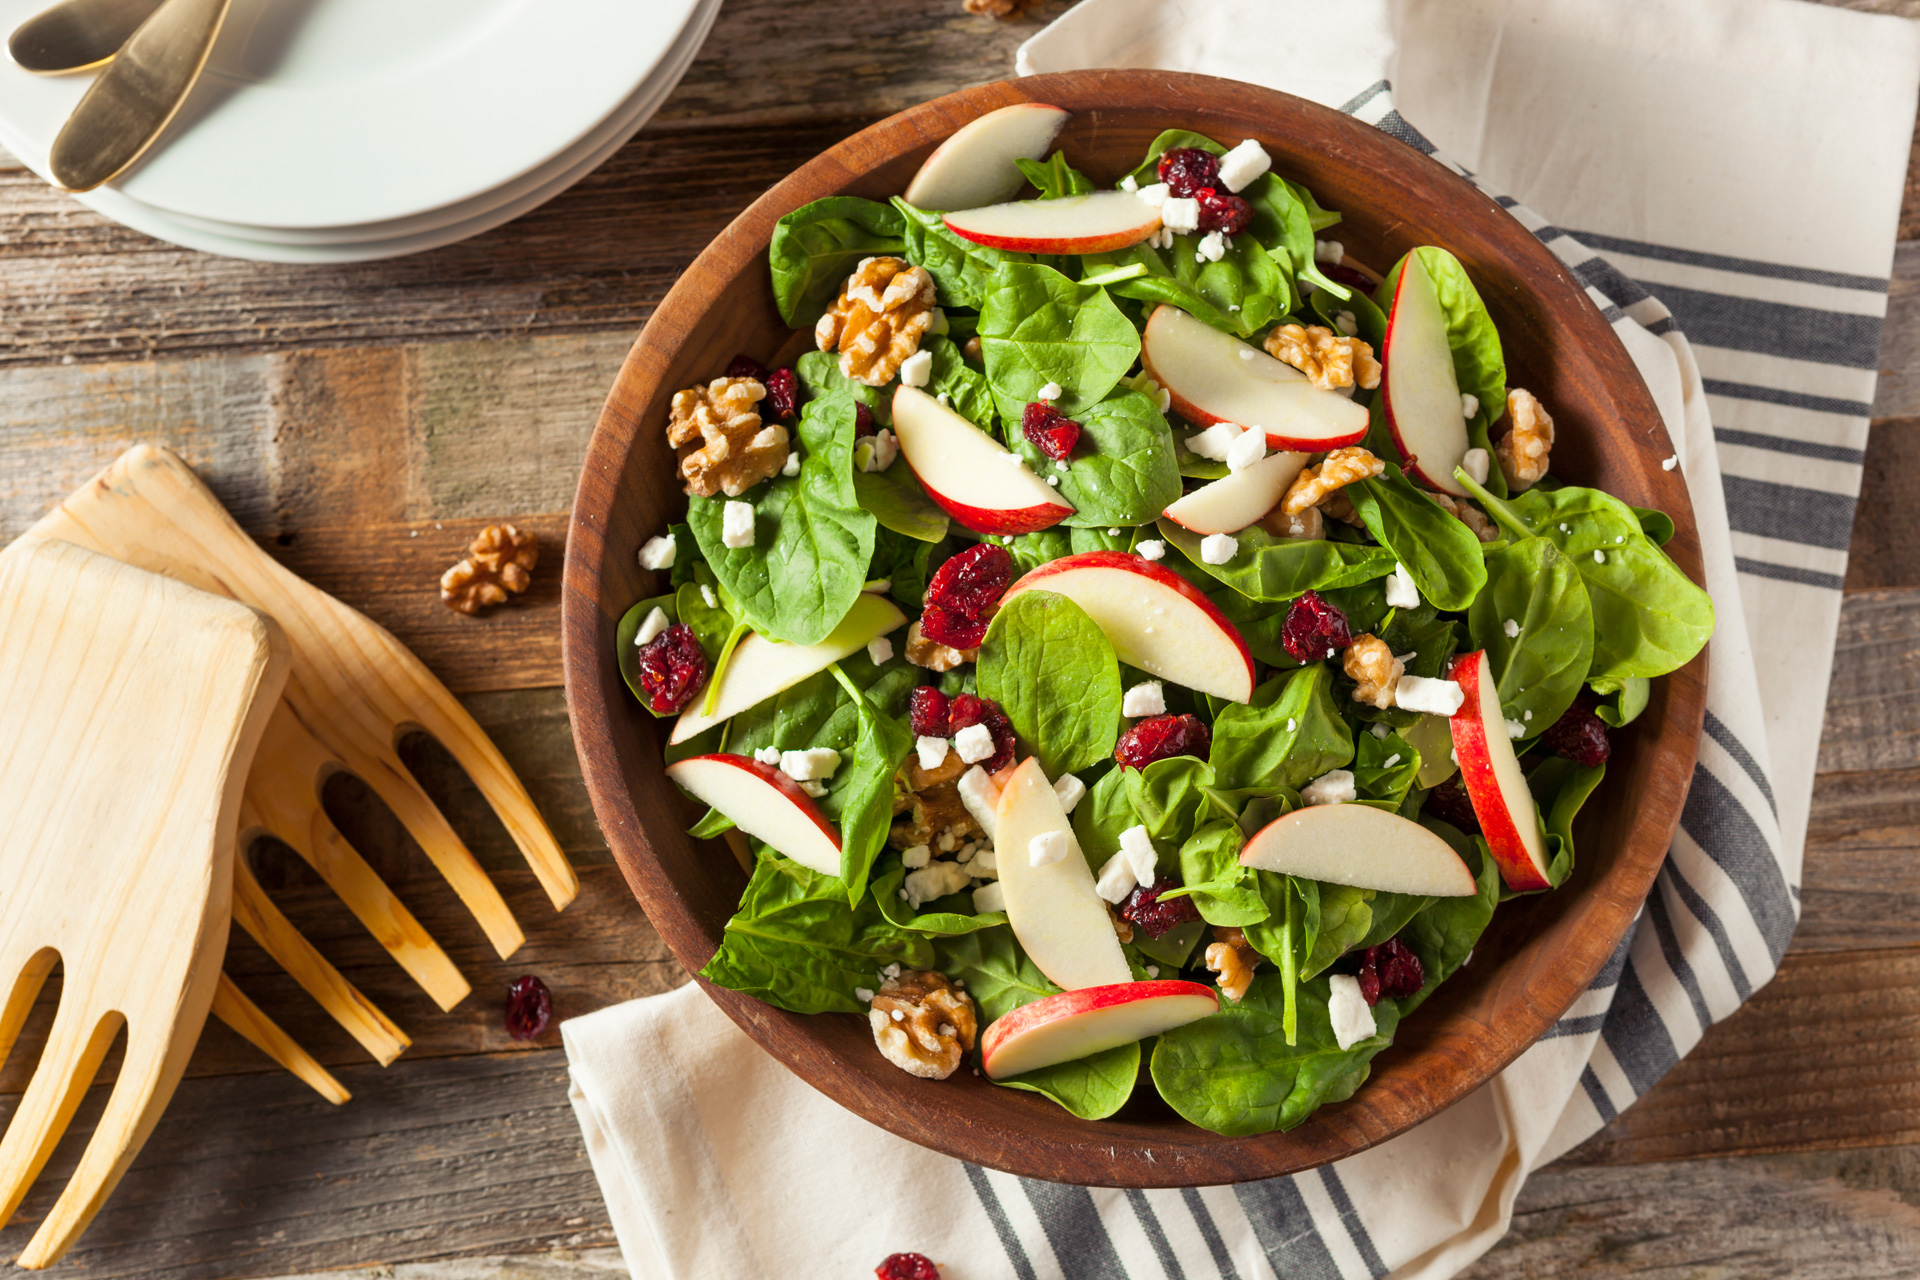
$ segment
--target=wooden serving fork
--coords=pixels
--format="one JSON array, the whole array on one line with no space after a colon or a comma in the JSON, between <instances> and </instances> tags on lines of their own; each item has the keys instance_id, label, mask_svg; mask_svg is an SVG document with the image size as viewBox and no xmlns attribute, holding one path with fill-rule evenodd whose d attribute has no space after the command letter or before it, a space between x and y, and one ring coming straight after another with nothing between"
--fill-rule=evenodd
<instances>
[{"instance_id":1,"label":"wooden serving fork","mask_svg":"<svg viewBox=\"0 0 1920 1280\"><path fill-rule=\"evenodd\" d=\"M63 540L255 607L279 622L292 648L291 675L255 755L238 816L243 841L265 832L287 843L317 872L385 949L443 1009L450 1009L471 989L450 958L326 817L319 798L325 777L343 768L367 783L407 827L504 958L521 946L523 934L495 885L402 763L394 747L401 733L422 729L447 749L487 798L558 911L577 895L578 879L522 786L492 742L440 682L387 631L276 563L244 532L181 459L165 447L140 444L127 452L28 531L26 537ZM242 858L235 859L234 913L241 926L380 1062L389 1062L409 1043L405 1035L311 946L263 892Z\"/></svg>"},{"instance_id":2,"label":"wooden serving fork","mask_svg":"<svg viewBox=\"0 0 1920 1280\"><path fill-rule=\"evenodd\" d=\"M77 1239L128 1167L172 1096L215 998L227 936L236 818L243 778L288 673L288 646L275 623L254 610L61 542L15 543L0 559L0 893L0 1015L0 1061L4 1061L54 965L63 966L60 1004L39 1061L0 1144L0 1227L11 1217L53 1151L122 1026L127 1030L125 1057L104 1112L72 1178L18 1260L28 1269L52 1265Z\"/></svg>"}]
</instances>

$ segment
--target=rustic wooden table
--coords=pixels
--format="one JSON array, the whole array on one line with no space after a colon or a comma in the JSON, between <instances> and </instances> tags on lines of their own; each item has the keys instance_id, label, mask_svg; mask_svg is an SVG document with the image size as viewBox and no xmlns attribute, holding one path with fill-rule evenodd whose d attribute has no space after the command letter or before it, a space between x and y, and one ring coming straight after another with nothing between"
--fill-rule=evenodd
<instances>
[{"instance_id":1,"label":"rustic wooden table","mask_svg":"<svg viewBox=\"0 0 1920 1280\"><path fill-rule=\"evenodd\" d=\"M410 258L343 268L276 267L207 257L150 240L81 209L0 152L0 542L9 539L134 441L162 440L181 450L270 553L390 628L444 678L504 749L582 872L580 900L557 918L476 793L432 744L413 743L410 762L496 877L527 929L527 946L503 964L384 808L348 776L328 783L329 810L473 979L476 994L448 1015L433 1006L286 849L259 850L262 877L308 934L415 1039L392 1068L378 1068L237 930L227 969L349 1085L353 1103L332 1109L222 1026L211 1023L168 1115L61 1274L215 1280L386 1265L388 1276L576 1279L623 1270L570 1108L558 1036L518 1046L500 1028L501 996L511 976L539 973L566 1017L685 981L612 867L581 786L559 687L558 562L578 466L604 392L639 327L687 261L759 191L825 146L899 107L1008 73L1014 46L1066 5L1057 0L1006 26L961 14L956 0L884 0L864 5L729 0L703 53L658 118L601 169L545 208L466 244ZM1911 178L1806 855L1803 920L1779 976L1630 1111L1524 1188L1510 1235L1469 1276L1920 1276L1920 505L1920 186ZM506 518L542 534L545 559L529 598L484 620L457 616L438 603L435 580L480 526ZM16 1255L72 1166L105 1092L98 1087L0 1245L0 1258ZM27 1072L19 1061L0 1072L0 1124L10 1113ZM1853 6L1920 16L1920 0L1853 0Z\"/></svg>"}]
</instances>

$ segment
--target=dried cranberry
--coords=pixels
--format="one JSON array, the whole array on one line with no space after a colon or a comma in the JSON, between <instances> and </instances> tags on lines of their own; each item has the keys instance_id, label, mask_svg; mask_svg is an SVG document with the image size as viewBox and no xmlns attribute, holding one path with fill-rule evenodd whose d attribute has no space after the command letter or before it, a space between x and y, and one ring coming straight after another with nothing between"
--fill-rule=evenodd
<instances>
[{"instance_id":1,"label":"dried cranberry","mask_svg":"<svg viewBox=\"0 0 1920 1280\"><path fill-rule=\"evenodd\" d=\"M964 650L978 647L984 640L991 619L970 617L937 605L927 605L920 619L922 634L932 642Z\"/></svg>"},{"instance_id":2,"label":"dried cranberry","mask_svg":"<svg viewBox=\"0 0 1920 1280\"><path fill-rule=\"evenodd\" d=\"M909 693L908 712L910 728L916 736L945 738L951 735L949 700L946 694L934 686L918 686Z\"/></svg>"},{"instance_id":3,"label":"dried cranberry","mask_svg":"<svg viewBox=\"0 0 1920 1280\"><path fill-rule=\"evenodd\" d=\"M1344 285L1370 296L1377 283L1355 268L1339 264L1318 263L1318 268L1321 274L1333 282Z\"/></svg>"},{"instance_id":4,"label":"dried cranberry","mask_svg":"<svg viewBox=\"0 0 1920 1280\"><path fill-rule=\"evenodd\" d=\"M938 1268L923 1255L916 1253L897 1253L887 1257L874 1271L879 1280L940 1280Z\"/></svg>"},{"instance_id":5,"label":"dried cranberry","mask_svg":"<svg viewBox=\"0 0 1920 1280\"><path fill-rule=\"evenodd\" d=\"M729 378L747 377L752 378L765 384L769 374L767 368L759 362L744 354L738 354L728 366L725 376Z\"/></svg>"},{"instance_id":6,"label":"dried cranberry","mask_svg":"<svg viewBox=\"0 0 1920 1280\"><path fill-rule=\"evenodd\" d=\"M707 659L692 629L684 624L672 624L637 651L637 666L639 679L651 710L664 715L680 712L706 683L709 672Z\"/></svg>"},{"instance_id":7,"label":"dried cranberry","mask_svg":"<svg viewBox=\"0 0 1920 1280\"><path fill-rule=\"evenodd\" d=\"M504 1023L506 1030L513 1040L528 1041L536 1039L548 1029L552 1012L552 998L548 987L536 976L524 975L510 982L506 1001Z\"/></svg>"},{"instance_id":8,"label":"dried cranberry","mask_svg":"<svg viewBox=\"0 0 1920 1280\"><path fill-rule=\"evenodd\" d=\"M1425 984L1424 968L1418 956L1397 938L1365 950L1357 977L1362 994L1369 1006L1377 1004L1381 998L1400 999L1417 993Z\"/></svg>"},{"instance_id":9,"label":"dried cranberry","mask_svg":"<svg viewBox=\"0 0 1920 1280\"><path fill-rule=\"evenodd\" d=\"M977 647L984 638L993 611L1012 580L1014 565L1010 554L1002 547L984 542L947 560L935 573L925 593L925 607L920 623L923 635L937 643L963 649Z\"/></svg>"},{"instance_id":10,"label":"dried cranberry","mask_svg":"<svg viewBox=\"0 0 1920 1280\"><path fill-rule=\"evenodd\" d=\"M1141 769L1155 761L1182 755L1207 756L1211 743L1211 729L1202 721L1192 714L1163 714L1142 719L1119 736L1114 755L1120 766Z\"/></svg>"},{"instance_id":11,"label":"dried cranberry","mask_svg":"<svg viewBox=\"0 0 1920 1280\"><path fill-rule=\"evenodd\" d=\"M1177 926L1201 918L1189 895L1163 900L1160 895L1176 887L1171 881L1161 881L1152 887L1136 887L1122 904L1120 914L1127 920L1143 929L1150 938L1158 939Z\"/></svg>"},{"instance_id":12,"label":"dried cranberry","mask_svg":"<svg viewBox=\"0 0 1920 1280\"><path fill-rule=\"evenodd\" d=\"M987 727L994 741L995 753L989 758L976 762L989 773L997 772L1014 761L1015 733L1009 720L996 701L969 694L960 694L952 698L949 707L949 731L956 735L963 729L979 724Z\"/></svg>"},{"instance_id":13,"label":"dried cranberry","mask_svg":"<svg viewBox=\"0 0 1920 1280\"><path fill-rule=\"evenodd\" d=\"M872 411L866 404L856 402L855 410L856 414L855 430L857 439L875 435L877 430L877 425L875 417Z\"/></svg>"},{"instance_id":14,"label":"dried cranberry","mask_svg":"<svg viewBox=\"0 0 1920 1280\"><path fill-rule=\"evenodd\" d=\"M1281 639L1285 651L1297 661L1306 664L1326 659L1353 643L1348 621L1344 613L1313 590L1308 590L1291 604L1282 626Z\"/></svg>"},{"instance_id":15,"label":"dried cranberry","mask_svg":"<svg viewBox=\"0 0 1920 1280\"><path fill-rule=\"evenodd\" d=\"M1220 232L1231 237L1242 234L1250 227L1253 217L1252 207L1246 200L1234 194L1203 186L1194 196L1199 205L1198 226L1202 232Z\"/></svg>"},{"instance_id":16,"label":"dried cranberry","mask_svg":"<svg viewBox=\"0 0 1920 1280\"><path fill-rule=\"evenodd\" d=\"M1587 767L1597 767L1609 759L1611 748L1607 728L1594 712L1591 704L1585 697L1571 707L1542 735L1541 743L1547 750Z\"/></svg>"},{"instance_id":17,"label":"dried cranberry","mask_svg":"<svg viewBox=\"0 0 1920 1280\"><path fill-rule=\"evenodd\" d=\"M1460 775L1455 774L1437 785L1427 792L1423 811L1432 815L1467 833L1478 833L1481 828Z\"/></svg>"},{"instance_id":18,"label":"dried cranberry","mask_svg":"<svg viewBox=\"0 0 1920 1280\"><path fill-rule=\"evenodd\" d=\"M1201 188L1217 186L1219 178L1219 160L1213 154L1196 148L1174 148L1163 153L1158 162L1157 177L1168 186L1174 197L1190 198Z\"/></svg>"},{"instance_id":19,"label":"dried cranberry","mask_svg":"<svg viewBox=\"0 0 1920 1280\"><path fill-rule=\"evenodd\" d=\"M1081 425L1067 418L1049 404L1042 402L1028 403L1023 413L1022 428L1025 438L1051 460L1064 461L1070 456L1081 434Z\"/></svg>"},{"instance_id":20,"label":"dried cranberry","mask_svg":"<svg viewBox=\"0 0 1920 1280\"><path fill-rule=\"evenodd\" d=\"M784 421L791 421L796 415L798 407L799 387L795 371L789 367L780 367L771 371L763 380L767 392L766 402L773 416Z\"/></svg>"}]
</instances>

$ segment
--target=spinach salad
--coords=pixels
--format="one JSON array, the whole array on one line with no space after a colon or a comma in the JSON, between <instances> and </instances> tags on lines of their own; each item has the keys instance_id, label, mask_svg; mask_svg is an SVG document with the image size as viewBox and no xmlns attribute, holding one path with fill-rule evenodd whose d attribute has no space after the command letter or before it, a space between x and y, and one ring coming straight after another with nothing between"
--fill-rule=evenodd
<instances>
[{"instance_id":1,"label":"spinach salad","mask_svg":"<svg viewBox=\"0 0 1920 1280\"><path fill-rule=\"evenodd\" d=\"M1670 519L1552 476L1549 407L1509 381L1498 332L1465 268L1441 246L1419 247L1396 263L1361 265L1330 235L1341 216L1274 171L1264 149L1170 129L1114 187L1099 189L1062 154L1006 155L998 134L943 146L903 199L825 198L782 217L767 251L779 314L815 348L777 369L742 354L722 376L674 396L667 432L690 496L686 516L640 550L664 588L629 608L617 630L619 664L642 707L670 721L668 775L711 808L691 830L751 852L751 878L703 977L791 1011L868 1017L880 1053L914 1075L943 1080L963 1066L1094 1120L1115 1113L1143 1082L1192 1123L1229 1136L1285 1129L1358 1089L1401 1021L1465 963L1502 900L1560 886L1575 864L1574 819L1605 773L1610 737L1648 706L1650 681L1692 660L1712 632L1712 603L1663 553Z\"/></svg>"}]
</instances>

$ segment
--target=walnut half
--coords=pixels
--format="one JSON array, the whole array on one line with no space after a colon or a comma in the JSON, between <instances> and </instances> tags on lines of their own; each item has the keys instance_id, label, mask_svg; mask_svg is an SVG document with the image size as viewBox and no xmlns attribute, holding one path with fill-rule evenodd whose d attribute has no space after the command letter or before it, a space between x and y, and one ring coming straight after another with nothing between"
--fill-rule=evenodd
<instances>
[{"instance_id":1,"label":"walnut half","mask_svg":"<svg viewBox=\"0 0 1920 1280\"><path fill-rule=\"evenodd\" d=\"M1356 337L1336 334L1325 327L1290 324L1277 328L1268 334L1264 346L1269 354L1306 374L1317 388L1333 391L1357 385L1364 390L1379 386L1381 371L1370 344Z\"/></svg>"},{"instance_id":2,"label":"walnut half","mask_svg":"<svg viewBox=\"0 0 1920 1280\"><path fill-rule=\"evenodd\" d=\"M821 351L838 349L842 375L869 386L883 386L897 374L902 363L916 352L930 325L937 294L933 278L925 269L888 255L863 259L844 283L842 293L816 324L815 341Z\"/></svg>"},{"instance_id":3,"label":"walnut half","mask_svg":"<svg viewBox=\"0 0 1920 1280\"><path fill-rule=\"evenodd\" d=\"M1535 396L1524 389L1514 388L1509 391L1507 405L1512 424L1510 431L1495 446L1496 459L1511 490L1520 491L1529 488L1547 474L1550 461L1550 450L1555 438L1553 420Z\"/></svg>"},{"instance_id":4,"label":"walnut half","mask_svg":"<svg viewBox=\"0 0 1920 1280\"><path fill-rule=\"evenodd\" d=\"M723 377L676 393L671 401L667 440L678 452L680 469L688 495L710 498L719 493L735 497L781 470L790 452L788 431L779 423L763 425L757 406L767 393L763 384L752 377Z\"/></svg>"},{"instance_id":5,"label":"walnut half","mask_svg":"<svg viewBox=\"0 0 1920 1280\"><path fill-rule=\"evenodd\" d=\"M447 570L440 580L441 599L452 609L473 616L484 608L503 603L513 594L524 592L530 583L530 574L538 560L538 537L522 532L510 524L488 525L469 543L468 556Z\"/></svg>"},{"instance_id":6,"label":"walnut half","mask_svg":"<svg viewBox=\"0 0 1920 1280\"><path fill-rule=\"evenodd\" d=\"M1207 947L1204 957L1205 966L1218 974L1217 984L1222 994L1236 1003L1244 998L1254 979L1254 968L1261 959L1259 952L1248 942L1241 928L1214 927L1212 931L1216 940Z\"/></svg>"},{"instance_id":7,"label":"walnut half","mask_svg":"<svg viewBox=\"0 0 1920 1280\"><path fill-rule=\"evenodd\" d=\"M929 1079L946 1079L958 1068L965 1052L974 1048L978 1019L972 997L935 971L907 971L887 980L872 1001L869 1018L877 1047L890 1062L913 1075Z\"/></svg>"}]
</instances>

